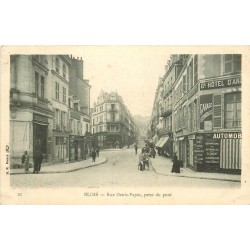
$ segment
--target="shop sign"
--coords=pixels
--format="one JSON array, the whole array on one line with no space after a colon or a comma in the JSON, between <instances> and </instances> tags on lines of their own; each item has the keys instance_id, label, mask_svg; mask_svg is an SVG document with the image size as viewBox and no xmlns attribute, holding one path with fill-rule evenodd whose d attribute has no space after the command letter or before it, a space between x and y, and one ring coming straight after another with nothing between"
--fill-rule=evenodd
<instances>
[{"instance_id":1,"label":"shop sign","mask_svg":"<svg viewBox=\"0 0 250 250\"><path fill-rule=\"evenodd\" d=\"M242 137L242 133L240 132L225 132L223 133L213 133L213 139L241 139Z\"/></svg>"},{"instance_id":2,"label":"shop sign","mask_svg":"<svg viewBox=\"0 0 250 250\"><path fill-rule=\"evenodd\" d=\"M207 121L211 121L212 123L212 115L213 109L212 96L213 98L212 94L208 95L204 95L200 96L200 129L204 129L204 122Z\"/></svg>"},{"instance_id":3,"label":"shop sign","mask_svg":"<svg viewBox=\"0 0 250 250\"><path fill-rule=\"evenodd\" d=\"M196 138L194 148L194 160L196 164L199 164L206 168L215 168L219 167L220 161L220 140L216 138L216 139L213 138L213 134L212 133L210 134L200 134L196 136Z\"/></svg>"},{"instance_id":4,"label":"shop sign","mask_svg":"<svg viewBox=\"0 0 250 250\"><path fill-rule=\"evenodd\" d=\"M44 116L36 114L33 114L33 120L37 122L48 123L48 118Z\"/></svg>"},{"instance_id":5,"label":"shop sign","mask_svg":"<svg viewBox=\"0 0 250 250\"><path fill-rule=\"evenodd\" d=\"M200 90L204 90L220 88L230 87L241 86L241 77L236 77L227 79L214 80L202 82L200 84Z\"/></svg>"}]
</instances>

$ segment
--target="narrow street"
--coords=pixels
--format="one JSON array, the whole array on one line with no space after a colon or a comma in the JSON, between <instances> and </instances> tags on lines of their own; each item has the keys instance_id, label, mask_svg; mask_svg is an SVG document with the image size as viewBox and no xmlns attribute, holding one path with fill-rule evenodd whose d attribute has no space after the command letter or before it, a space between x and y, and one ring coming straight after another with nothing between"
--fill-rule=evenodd
<instances>
[{"instance_id":1,"label":"narrow street","mask_svg":"<svg viewBox=\"0 0 250 250\"><path fill-rule=\"evenodd\" d=\"M170 174L170 176L166 176L156 173L152 168L148 171L138 171L137 165L138 163L138 155L135 156L134 149L119 150L101 151L100 154L108 159L106 163L77 171L68 173L47 173L35 175L34 174L10 175L12 187L32 187L36 188L61 187L83 187L90 188L113 187L145 187L143 186L152 187L162 187L166 186L179 187L195 187L199 188L201 187L208 188L206 187L215 188L239 188L241 183L235 182L204 179L179 177L174 174ZM152 158L152 163L153 165L160 161L165 162L169 164L171 160L157 155L157 160ZM83 164L80 161L79 164Z\"/></svg>"}]
</instances>

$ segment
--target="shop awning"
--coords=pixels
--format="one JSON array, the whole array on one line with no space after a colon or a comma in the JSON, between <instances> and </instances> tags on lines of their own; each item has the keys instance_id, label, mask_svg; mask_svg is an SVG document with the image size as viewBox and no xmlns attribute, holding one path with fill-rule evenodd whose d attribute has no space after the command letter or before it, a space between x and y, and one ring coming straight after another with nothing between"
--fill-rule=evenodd
<instances>
[{"instance_id":1,"label":"shop awning","mask_svg":"<svg viewBox=\"0 0 250 250\"><path fill-rule=\"evenodd\" d=\"M168 141L169 140L169 136L165 136L164 138L163 136L163 139L158 147L162 148Z\"/></svg>"},{"instance_id":2,"label":"shop awning","mask_svg":"<svg viewBox=\"0 0 250 250\"><path fill-rule=\"evenodd\" d=\"M179 137L178 140L180 141L184 140L184 137Z\"/></svg>"},{"instance_id":3,"label":"shop awning","mask_svg":"<svg viewBox=\"0 0 250 250\"><path fill-rule=\"evenodd\" d=\"M156 147L160 147L159 146L163 140L165 138L163 137L159 139L155 145Z\"/></svg>"},{"instance_id":4,"label":"shop awning","mask_svg":"<svg viewBox=\"0 0 250 250\"><path fill-rule=\"evenodd\" d=\"M157 140L157 135L155 135L148 141L155 144Z\"/></svg>"}]
</instances>

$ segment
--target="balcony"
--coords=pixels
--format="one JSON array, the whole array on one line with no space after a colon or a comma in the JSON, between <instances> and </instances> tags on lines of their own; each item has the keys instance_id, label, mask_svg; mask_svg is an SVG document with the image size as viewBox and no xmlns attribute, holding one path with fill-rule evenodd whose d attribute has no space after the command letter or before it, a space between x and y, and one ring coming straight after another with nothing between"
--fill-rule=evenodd
<instances>
[{"instance_id":1,"label":"balcony","mask_svg":"<svg viewBox=\"0 0 250 250\"><path fill-rule=\"evenodd\" d=\"M119 110L116 108L110 108L109 107L108 112L117 112Z\"/></svg>"},{"instance_id":2,"label":"balcony","mask_svg":"<svg viewBox=\"0 0 250 250\"><path fill-rule=\"evenodd\" d=\"M165 118L171 115L172 113L172 105L169 105L168 108L164 109L161 109L160 113L160 117L164 117Z\"/></svg>"},{"instance_id":3,"label":"balcony","mask_svg":"<svg viewBox=\"0 0 250 250\"><path fill-rule=\"evenodd\" d=\"M163 134L172 133L172 127L171 126L167 126L169 127L162 128L161 127L158 131L159 134Z\"/></svg>"}]
</instances>

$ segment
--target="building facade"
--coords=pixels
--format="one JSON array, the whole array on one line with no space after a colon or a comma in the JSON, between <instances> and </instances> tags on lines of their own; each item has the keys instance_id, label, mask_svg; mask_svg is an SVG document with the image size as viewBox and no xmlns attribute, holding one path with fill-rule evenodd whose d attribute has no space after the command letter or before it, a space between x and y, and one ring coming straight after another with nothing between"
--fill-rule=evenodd
<instances>
[{"instance_id":1,"label":"building facade","mask_svg":"<svg viewBox=\"0 0 250 250\"><path fill-rule=\"evenodd\" d=\"M91 146L90 143L90 91L91 87L88 80L84 79L84 63L82 58L77 58L71 57L72 66L69 73L70 81L68 102L69 112L70 141L70 147L69 152L70 150L69 158L70 156L70 161L77 161L85 159L89 155Z\"/></svg>"},{"instance_id":2,"label":"building facade","mask_svg":"<svg viewBox=\"0 0 250 250\"><path fill-rule=\"evenodd\" d=\"M182 62L179 73L172 85L172 121L173 143L173 151L177 152L180 160L182 160L184 165L198 171L229 172L233 172L240 173L241 169L241 88L241 55L225 54L227 55L178 55L179 58Z\"/></svg>"},{"instance_id":3,"label":"building facade","mask_svg":"<svg viewBox=\"0 0 250 250\"><path fill-rule=\"evenodd\" d=\"M32 160L34 150L41 150L43 157L43 163L68 162L70 155L70 136L71 132L70 127L70 115L68 103L70 80L70 69L72 69L72 59L67 55L10 55L10 143L11 167L19 166L22 154L27 150ZM89 120L89 113L86 114ZM89 122L87 127L89 129Z\"/></svg>"},{"instance_id":4,"label":"building facade","mask_svg":"<svg viewBox=\"0 0 250 250\"><path fill-rule=\"evenodd\" d=\"M95 144L101 148L119 148L130 145L134 143L136 138L136 126L132 117L130 113L124 103L122 97L115 92L107 93L102 91L94 105L94 109L91 115L91 125L92 133L95 138Z\"/></svg>"}]
</instances>

